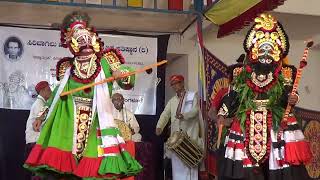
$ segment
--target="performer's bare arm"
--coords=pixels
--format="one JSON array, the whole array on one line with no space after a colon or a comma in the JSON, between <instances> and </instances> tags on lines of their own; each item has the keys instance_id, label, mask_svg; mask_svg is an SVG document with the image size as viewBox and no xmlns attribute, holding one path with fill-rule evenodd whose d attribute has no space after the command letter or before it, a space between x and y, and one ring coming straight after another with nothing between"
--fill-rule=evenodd
<instances>
[{"instance_id":1,"label":"performer's bare arm","mask_svg":"<svg viewBox=\"0 0 320 180\"><path fill-rule=\"evenodd\" d=\"M162 132L164 128L167 124L170 119L171 113L171 101L169 101L161 115L159 119L156 127L156 132L154 133L159 136Z\"/></svg>"},{"instance_id":2,"label":"performer's bare arm","mask_svg":"<svg viewBox=\"0 0 320 180\"><path fill-rule=\"evenodd\" d=\"M120 70L115 70L117 71L113 71L112 74L112 75L115 79L119 78L122 74Z\"/></svg>"},{"instance_id":3,"label":"performer's bare arm","mask_svg":"<svg viewBox=\"0 0 320 180\"><path fill-rule=\"evenodd\" d=\"M230 124L231 119L230 118L228 122L227 119L228 118L234 117L235 111L236 113L238 106L239 108L239 102L237 98L237 94L238 95L235 91L232 91L223 97L221 105L217 113L217 123L216 121L217 126L221 125L221 124L225 126Z\"/></svg>"},{"instance_id":4,"label":"performer's bare arm","mask_svg":"<svg viewBox=\"0 0 320 180\"><path fill-rule=\"evenodd\" d=\"M42 116L37 117L33 123L33 125L32 123L34 131L39 132L40 132L40 128L42 123L44 120L47 114L48 110L49 109L45 109L44 113L43 111L41 115Z\"/></svg>"}]
</instances>

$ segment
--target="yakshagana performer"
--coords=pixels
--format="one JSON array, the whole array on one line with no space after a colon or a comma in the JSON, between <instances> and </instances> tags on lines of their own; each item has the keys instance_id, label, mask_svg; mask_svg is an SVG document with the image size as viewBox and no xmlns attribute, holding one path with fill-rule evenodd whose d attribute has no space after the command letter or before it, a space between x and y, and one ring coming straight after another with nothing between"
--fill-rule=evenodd
<instances>
[{"instance_id":1,"label":"yakshagana performer","mask_svg":"<svg viewBox=\"0 0 320 180\"><path fill-rule=\"evenodd\" d=\"M220 93L222 96L218 110L218 125L226 123L226 118L233 118L232 122L225 140L225 149L223 161L218 162L220 178L225 180L229 178L252 180L261 180L265 179L278 180L308 179L303 164L308 162L312 156L308 145L294 115L291 113L286 121L282 121L287 104L294 105L298 102L298 94L291 94L296 73L296 67L286 64L289 47L288 38L281 24L274 19L271 15L263 14L255 19L255 23L248 33L244 42L244 46L247 56L243 65L233 68L232 77L232 87L228 93Z\"/></svg>"},{"instance_id":2,"label":"yakshagana performer","mask_svg":"<svg viewBox=\"0 0 320 180\"><path fill-rule=\"evenodd\" d=\"M141 166L126 150L126 144L121 136L112 116L112 103L110 97L112 90L112 83L103 84L68 95L60 98L60 93L83 86L89 83L97 82L112 76L119 77L121 73L132 71L132 69L123 65L124 59L118 50L114 49L103 50L103 43L93 28L88 28L89 19L88 15L80 12L75 12L65 17L61 34L61 40L64 48L69 48L74 57L65 57L57 63L57 78L61 81L59 86L55 89L48 103L49 110L45 121L41 131L40 137L25 163L25 167L40 174L48 173L51 174L77 176L86 179L113 179L136 175L142 170ZM133 87L135 76L130 76L117 81L118 85L125 89L129 89Z\"/></svg>"}]
</instances>

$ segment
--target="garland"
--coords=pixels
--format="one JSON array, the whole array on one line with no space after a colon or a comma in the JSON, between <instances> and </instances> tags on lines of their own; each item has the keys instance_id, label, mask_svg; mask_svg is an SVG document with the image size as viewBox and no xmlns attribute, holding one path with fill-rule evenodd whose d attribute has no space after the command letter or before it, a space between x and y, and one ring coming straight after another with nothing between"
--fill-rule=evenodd
<instances>
[{"instance_id":1,"label":"garland","mask_svg":"<svg viewBox=\"0 0 320 180\"><path fill-rule=\"evenodd\" d=\"M251 79L250 73L246 70L249 68L245 68L235 80L235 89L238 94L239 94L238 99L240 103L239 107L236 113L236 115L240 121L241 127L243 132L245 133L245 124L247 116L246 112L249 110L255 110L256 106L254 102L253 101L258 93L260 92L254 92L252 88L248 86L247 81ZM267 106L268 110L270 110L270 111L272 115L272 126L274 131L277 131L279 127L284 112L284 108L279 104L280 100L281 97L284 91L284 79L282 75L283 74L278 74L278 77L275 77L278 79L270 89L266 90L267 97L269 98L269 102Z\"/></svg>"}]
</instances>

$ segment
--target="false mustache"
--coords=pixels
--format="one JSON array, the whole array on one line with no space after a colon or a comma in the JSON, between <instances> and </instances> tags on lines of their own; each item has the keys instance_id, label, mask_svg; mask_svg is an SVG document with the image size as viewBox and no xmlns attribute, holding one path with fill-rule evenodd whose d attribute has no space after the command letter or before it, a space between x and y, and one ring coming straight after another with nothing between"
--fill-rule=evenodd
<instances>
[{"instance_id":1,"label":"false mustache","mask_svg":"<svg viewBox=\"0 0 320 180\"><path fill-rule=\"evenodd\" d=\"M271 63L272 64L264 64L259 62L257 63L252 65L252 67L253 71L257 73L266 74L270 72L274 71L276 66L275 65Z\"/></svg>"},{"instance_id":2,"label":"false mustache","mask_svg":"<svg viewBox=\"0 0 320 180\"><path fill-rule=\"evenodd\" d=\"M91 45L84 45L79 48L80 52L83 50L88 48L93 49L93 46Z\"/></svg>"}]
</instances>

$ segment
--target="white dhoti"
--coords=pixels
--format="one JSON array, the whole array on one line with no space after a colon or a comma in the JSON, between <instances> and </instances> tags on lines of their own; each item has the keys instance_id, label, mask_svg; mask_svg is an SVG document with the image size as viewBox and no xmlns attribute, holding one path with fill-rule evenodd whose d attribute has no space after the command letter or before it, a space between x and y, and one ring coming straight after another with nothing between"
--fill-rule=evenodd
<instances>
[{"instance_id":1,"label":"white dhoti","mask_svg":"<svg viewBox=\"0 0 320 180\"><path fill-rule=\"evenodd\" d=\"M192 168L188 167L174 152L170 152L169 155L171 159L172 163L172 174L173 180L198 180L198 167Z\"/></svg>"}]
</instances>

